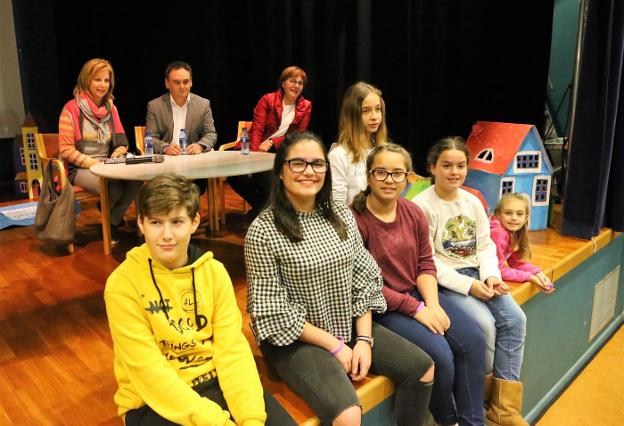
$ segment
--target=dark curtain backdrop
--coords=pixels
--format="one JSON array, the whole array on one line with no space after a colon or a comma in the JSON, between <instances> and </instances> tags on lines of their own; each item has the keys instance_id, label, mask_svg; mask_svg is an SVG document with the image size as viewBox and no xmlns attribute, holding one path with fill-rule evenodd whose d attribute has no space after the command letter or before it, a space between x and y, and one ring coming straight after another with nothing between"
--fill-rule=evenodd
<instances>
[{"instance_id":1,"label":"dark curtain backdrop","mask_svg":"<svg viewBox=\"0 0 624 426\"><path fill-rule=\"evenodd\" d=\"M562 234L588 239L598 234L602 226L610 227L617 231L624 231L624 105L624 84L622 84L624 59L624 4L619 0L589 1L578 91L578 99L570 149L570 161L566 185Z\"/></svg>"},{"instance_id":2,"label":"dark curtain backdrop","mask_svg":"<svg viewBox=\"0 0 624 426\"><path fill-rule=\"evenodd\" d=\"M237 120L251 119L253 108L261 95L274 89L279 72L287 65L298 64L306 70L310 79L303 94L313 102L312 130L320 134L328 145L336 139L339 108L344 91L350 84L363 78L383 89L391 138L413 152L415 168L423 174L425 153L434 140L448 134L467 136L475 120L488 120L529 123L542 127L552 22L553 0L513 3L481 0L461 1L423 0L374 1L370 0L297 0L172 2L161 8L150 2L74 0L29 2L14 0L13 5L26 108L36 116L43 130L55 132L61 107L69 99L81 65L94 56L111 60L116 72L115 98L127 133L132 136L132 127L144 123L146 103L164 92L163 71L169 61L184 60L193 66L193 92L211 99L220 144L234 139Z\"/></svg>"}]
</instances>

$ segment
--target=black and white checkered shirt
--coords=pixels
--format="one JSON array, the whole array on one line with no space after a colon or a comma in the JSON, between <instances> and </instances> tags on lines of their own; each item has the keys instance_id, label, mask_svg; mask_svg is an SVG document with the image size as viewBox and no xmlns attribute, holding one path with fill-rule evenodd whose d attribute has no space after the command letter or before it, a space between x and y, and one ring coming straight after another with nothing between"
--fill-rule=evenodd
<instances>
[{"instance_id":1,"label":"black and white checkered shirt","mask_svg":"<svg viewBox=\"0 0 624 426\"><path fill-rule=\"evenodd\" d=\"M351 336L353 318L358 317L369 311L383 313L386 309L386 303L381 291L383 280L378 266L370 254L364 247L354 219L349 210L343 203L334 203L333 207L346 224L348 236L347 240L342 241L331 224L316 211L309 213L297 213L304 239L294 243L276 229L271 208L267 209L251 224L245 239L245 260L248 280L247 309L252 319L252 329L258 341L266 340L271 344L282 346L293 343L302 333L305 321L334 335L349 340Z\"/></svg>"}]
</instances>

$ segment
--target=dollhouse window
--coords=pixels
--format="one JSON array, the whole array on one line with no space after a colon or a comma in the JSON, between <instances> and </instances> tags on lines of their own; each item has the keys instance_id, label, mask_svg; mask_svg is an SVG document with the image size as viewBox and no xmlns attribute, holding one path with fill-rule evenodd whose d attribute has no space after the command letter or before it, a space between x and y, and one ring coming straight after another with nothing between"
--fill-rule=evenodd
<instances>
[{"instance_id":1,"label":"dollhouse window","mask_svg":"<svg viewBox=\"0 0 624 426\"><path fill-rule=\"evenodd\" d=\"M542 153L539 149L534 151L519 151L515 156L515 160L513 163L513 173L538 173L541 169L541 161Z\"/></svg>"},{"instance_id":2,"label":"dollhouse window","mask_svg":"<svg viewBox=\"0 0 624 426\"><path fill-rule=\"evenodd\" d=\"M488 163L492 163L494 156L493 151L491 148L487 148L478 153L476 157L476 160Z\"/></svg>"},{"instance_id":3,"label":"dollhouse window","mask_svg":"<svg viewBox=\"0 0 624 426\"><path fill-rule=\"evenodd\" d=\"M536 184L535 201L538 202L542 202L546 201L547 198L548 182L546 179L537 179Z\"/></svg>"},{"instance_id":4,"label":"dollhouse window","mask_svg":"<svg viewBox=\"0 0 624 426\"><path fill-rule=\"evenodd\" d=\"M24 181L20 182L19 183L19 189L21 193L27 193L28 191L27 185L26 182L22 182Z\"/></svg>"},{"instance_id":5,"label":"dollhouse window","mask_svg":"<svg viewBox=\"0 0 624 426\"><path fill-rule=\"evenodd\" d=\"M32 153L29 156L29 166L31 170L37 170L38 168L38 159L36 154Z\"/></svg>"},{"instance_id":6,"label":"dollhouse window","mask_svg":"<svg viewBox=\"0 0 624 426\"><path fill-rule=\"evenodd\" d=\"M514 178L503 178L501 182L501 192L500 194L501 196L509 193L513 193L514 191Z\"/></svg>"},{"instance_id":7,"label":"dollhouse window","mask_svg":"<svg viewBox=\"0 0 624 426\"><path fill-rule=\"evenodd\" d=\"M19 147L19 154L21 162L21 165L24 166L26 165L26 163L25 159L23 146Z\"/></svg>"},{"instance_id":8,"label":"dollhouse window","mask_svg":"<svg viewBox=\"0 0 624 426\"><path fill-rule=\"evenodd\" d=\"M34 134L30 133L28 133L26 137L27 141L27 145L29 149L35 149L35 139Z\"/></svg>"},{"instance_id":9,"label":"dollhouse window","mask_svg":"<svg viewBox=\"0 0 624 426\"><path fill-rule=\"evenodd\" d=\"M533 205L548 205L549 201L550 181L550 176L537 176L534 178L533 189Z\"/></svg>"},{"instance_id":10,"label":"dollhouse window","mask_svg":"<svg viewBox=\"0 0 624 426\"><path fill-rule=\"evenodd\" d=\"M517 169L539 169L540 157L539 153L531 153L526 152L517 154L516 159L516 165Z\"/></svg>"}]
</instances>

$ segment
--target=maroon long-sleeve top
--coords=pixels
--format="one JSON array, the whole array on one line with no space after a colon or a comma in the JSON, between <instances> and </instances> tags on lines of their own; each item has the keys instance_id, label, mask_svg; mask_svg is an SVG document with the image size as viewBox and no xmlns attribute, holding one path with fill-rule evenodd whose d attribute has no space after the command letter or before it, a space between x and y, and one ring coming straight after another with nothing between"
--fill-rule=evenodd
<instances>
[{"instance_id":1,"label":"maroon long-sleeve top","mask_svg":"<svg viewBox=\"0 0 624 426\"><path fill-rule=\"evenodd\" d=\"M404 199L399 199L395 221L388 223L382 221L376 217L367 209L361 214L353 210L364 244L381 268L384 284L382 292L387 302L388 311L398 311L407 315L414 316L420 301L408 293L416 286L417 278L422 274L436 275L436 269L432 256L427 219L421 209L413 203Z\"/></svg>"}]
</instances>

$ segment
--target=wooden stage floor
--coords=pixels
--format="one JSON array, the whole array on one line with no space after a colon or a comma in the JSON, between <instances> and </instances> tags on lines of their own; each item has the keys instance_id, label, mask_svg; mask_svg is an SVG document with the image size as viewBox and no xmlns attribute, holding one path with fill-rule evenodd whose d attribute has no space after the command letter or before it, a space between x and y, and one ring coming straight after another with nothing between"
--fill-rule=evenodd
<instances>
[{"instance_id":1,"label":"wooden stage floor","mask_svg":"<svg viewBox=\"0 0 624 426\"><path fill-rule=\"evenodd\" d=\"M33 425L121 425L113 399L116 386L112 370L113 352L102 295L106 279L137 240L132 236L115 247L111 257L103 256L99 218L94 202L87 202L78 218L78 239L75 253L71 255L44 247L34 238L32 227L11 228L0 231L0 254L5 260L0 267L0 424ZM226 200L229 222L220 232L209 232L204 223L193 237L193 243L215 253L215 257L225 264L235 286L239 307L244 311L245 285L243 244L246 222L241 212L242 200L229 191ZM533 236L538 263L562 263L584 243L562 238L552 231L543 231ZM288 402L296 399L282 384L272 381L261 368L264 383L299 421L310 415L307 408ZM541 425L555 425L546 415ZM522 290L530 297L531 288ZM253 344L254 354L260 354ZM602 413L608 408L600 407Z\"/></svg>"}]
</instances>

